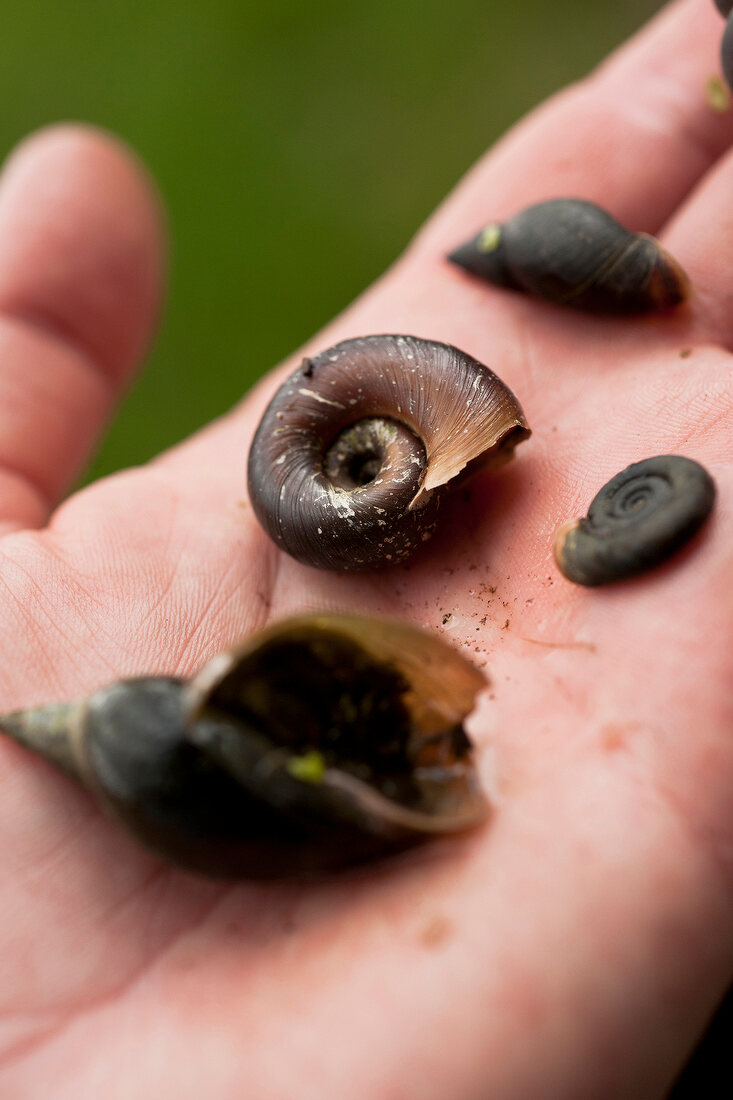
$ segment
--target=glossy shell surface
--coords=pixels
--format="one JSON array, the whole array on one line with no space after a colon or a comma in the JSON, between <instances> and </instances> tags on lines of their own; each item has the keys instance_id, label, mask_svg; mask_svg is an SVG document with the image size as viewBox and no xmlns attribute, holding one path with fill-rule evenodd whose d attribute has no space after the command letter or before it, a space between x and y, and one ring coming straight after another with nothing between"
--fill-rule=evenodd
<instances>
[{"instance_id":1,"label":"glossy shell surface","mask_svg":"<svg viewBox=\"0 0 733 1100\"><path fill-rule=\"evenodd\" d=\"M452 346L408 336L382 335L347 340L302 363L274 395L256 432L249 455L248 478L250 498L257 517L269 536L292 557L320 568L350 571L398 562L412 553L435 529L440 496L445 486L481 466L498 466L510 458L517 443L530 434L517 398L492 370Z\"/></svg>"},{"instance_id":2,"label":"glossy shell surface","mask_svg":"<svg viewBox=\"0 0 733 1100\"><path fill-rule=\"evenodd\" d=\"M214 657L191 681L156 676L114 683L79 704L52 705L0 718L1 729L85 785L140 841L169 862L210 876L261 879L319 875L397 852L432 836L458 834L483 822L489 809L474 768L472 746L462 725L486 679L466 659L432 635L403 624L357 616L321 615L284 621L256 635L237 648Z\"/></svg>"},{"instance_id":3,"label":"glossy shell surface","mask_svg":"<svg viewBox=\"0 0 733 1100\"><path fill-rule=\"evenodd\" d=\"M655 238L642 233L632 233L596 204L580 199L554 199L531 206L515 215L502 225L488 225L475 237L451 253L448 258L462 268L500 286L525 292L550 302L596 313L625 314L670 309L678 305L689 295L689 280L679 264L666 252Z\"/></svg>"}]
</instances>

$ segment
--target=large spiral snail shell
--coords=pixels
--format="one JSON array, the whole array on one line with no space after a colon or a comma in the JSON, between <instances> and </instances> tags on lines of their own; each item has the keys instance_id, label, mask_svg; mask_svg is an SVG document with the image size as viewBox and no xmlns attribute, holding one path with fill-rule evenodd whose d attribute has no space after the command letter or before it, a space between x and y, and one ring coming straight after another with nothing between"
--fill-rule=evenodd
<instances>
[{"instance_id":1,"label":"large spiral snail shell","mask_svg":"<svg viewBox=\"0 0 733 1100\"><path fill-rule=\"evenodd\" d=\"M0 716L0 729L81 783L146 846L169 862L210 876L261 879L317 875L398 851L433 836L459 833L482 822L488 810L473 765L471 745L462 725L485 681L482 674L447 644L412 626L349 615L315 615L283 621L209 661L191 681L157 676L114 683L79 703L51 705Z\"/></svg>"},{"instance_id":2,"label":"large spiral snail shell","mask_svg":"<svg viewBox=\"0 0 733 1100\"><path fill-rule=\"evenodd\" d=\"M275 394L256 431L249 456L248 481L252 506L265 531L283 550L302 562L326 569L350 571L401 561L433 533L442 490L447 484L481 466L499 466L510 458L516 445L530 434L518 399L488 367L453 346L408 335L373 335L344 341L301 364Z\"/></svg>"}]
</instances>

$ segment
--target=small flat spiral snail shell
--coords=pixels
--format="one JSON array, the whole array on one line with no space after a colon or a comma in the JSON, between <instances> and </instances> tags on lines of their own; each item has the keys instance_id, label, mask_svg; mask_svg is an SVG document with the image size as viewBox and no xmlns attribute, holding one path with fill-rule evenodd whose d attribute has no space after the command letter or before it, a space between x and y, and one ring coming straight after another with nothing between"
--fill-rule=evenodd
<instances>
[{"instance_id":1,"label":"small flat spiral snail shell","mask_svg":"<svg viewBox=\"0 0 733 1100\"><path fill-rule=\"evenodd\" d=\"M359 616L315 615L285 621L261 632L234 650L215 656L190 682L163 676L121 681L78 703L51 705L0 717L0 730L41 755L84 786L145 845L170 862L209 876L260 879L316 875L393 853L434 836L459 833L483 822L488 810L473 765L471 744L462 725L486 679L475 667L444 642L412 626Z\"/></svg>"},{"instance_id":2,"label":"small flat spiral snail shell","mask_svg":"<svg viewBox=\"0 0 733 1100\"><path fill-rule=\"evenodd\" d=\"M560 198L539 203L519 212L503 224L488 225L475 237L449 254L448 259L465 270L503 287L522 291L551 302L597 313L626 314L669 309L681 303L689 295L689 280L680 265L650 235L629 232L607 212L595 204L582 199Z\"/></svg>"},{"instance_id":3,"label":"small flat spiral snail shell","mask_svg":"<svg viewBox=\"0 0 733 1100\"><path fill-rule=\"evenodd\" d=\"M442 489L459 475L465 476L481 466L499 466L510 458L516 445L531 434L516 397L490 369L451 345L409 336L375 335L346 340L301 364L274 395L253 438L248 465L249 494L256 515L268 535L285 551L302 562L326 569L350 571L401 561L433 533Z\"/></svg>"},{"instance_id":4,"label":"small flat spiral snail shell","mask_svg":"<svg viewBox=\"0 0 733 1100\"><path fill-rule=\"evenodd\" d=\"M695 461L681 456L659 456L632 464L608 482L593 499L586 517L563 525L556 533L553 550L556 563L566 577L577 584L594 586L624 579L650 569L668 558L694 534L709 515L715 498L715 485L707 471Z\"/></svg>"}]
</instances>

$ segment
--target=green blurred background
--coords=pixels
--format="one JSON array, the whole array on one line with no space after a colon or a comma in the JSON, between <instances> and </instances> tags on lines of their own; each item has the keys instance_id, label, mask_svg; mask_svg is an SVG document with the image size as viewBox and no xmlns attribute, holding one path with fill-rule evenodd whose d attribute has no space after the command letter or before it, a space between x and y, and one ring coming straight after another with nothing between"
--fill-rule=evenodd
<instances>
[{"instance_id":1,"label":"green blurred background","mask_svg":"<svg viewBox=\"0 0 733 1100\"><path fill-rule=\"evenodd\" d=\"M516 119L548 94L585 73L660 6L659 0L514 0L198 0L147 0L119 5L92 0L26 0L3 12L0 76L0 142L6 151L29 130L58 119L84 119L116 131L138 150L157 178L169 210L172 256L168 304L158 343L91 469L90 478L148 458L232 405L254 380L339 311L394 259L435 205L477 157Z\"/></svg>"}]
</instances>

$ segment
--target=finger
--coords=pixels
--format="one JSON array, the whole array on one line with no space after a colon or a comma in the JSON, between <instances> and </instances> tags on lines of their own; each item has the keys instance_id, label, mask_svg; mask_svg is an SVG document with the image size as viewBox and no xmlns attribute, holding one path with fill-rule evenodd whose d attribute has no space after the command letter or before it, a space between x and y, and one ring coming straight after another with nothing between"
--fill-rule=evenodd
<instances>
[{"instance_id":1,"label":"finger","mask_svg":"<svg viewBox=\"0 0 733 1100\"><path fill-rule=\"evenodd\" d=\"M62 126L43 131L24 142L8 160L0 180L0 530L39 525L83 467L114 403L137 364L150 337L159 304L162 260L160 220L154 191L136 161L113 139L87 127Z\"/></svg>"},{"instance_id":2,"label":"finger","mask_svg":"<svg viewBox=\"0 0 733 1100\"><path fill-rule=\"evenodd\" d=\"M664 9L650 24L585 80L560 94L533 114L476 166L428 227L420 243L422 249L441 255L489 220L500 219L530 203L552 196L578 195L601 203L631 228L655 232L700 177L733 139L733 114L714 110L706 96L707 81L717 70L722 23L712 3L682 0Z\"/></svg>"},{"instance_id":3,"label":"finger","mask_svg":"<svg viewBox=\"0 0 733 1100\"><path fill-rule=\"evenodd\" d=\"M729 260L733 247L733 217L730 205L730 196L733 185L733 154L728 154L708 175L675 217L662 235L666 246L680 259L691 278L694 291L693 306L694 329L689 343L707 341L720 343L729 349L733 348L733 272ZM733 388L729 387L729 397L733 397Z\"/></svg>"}]
</instances>

